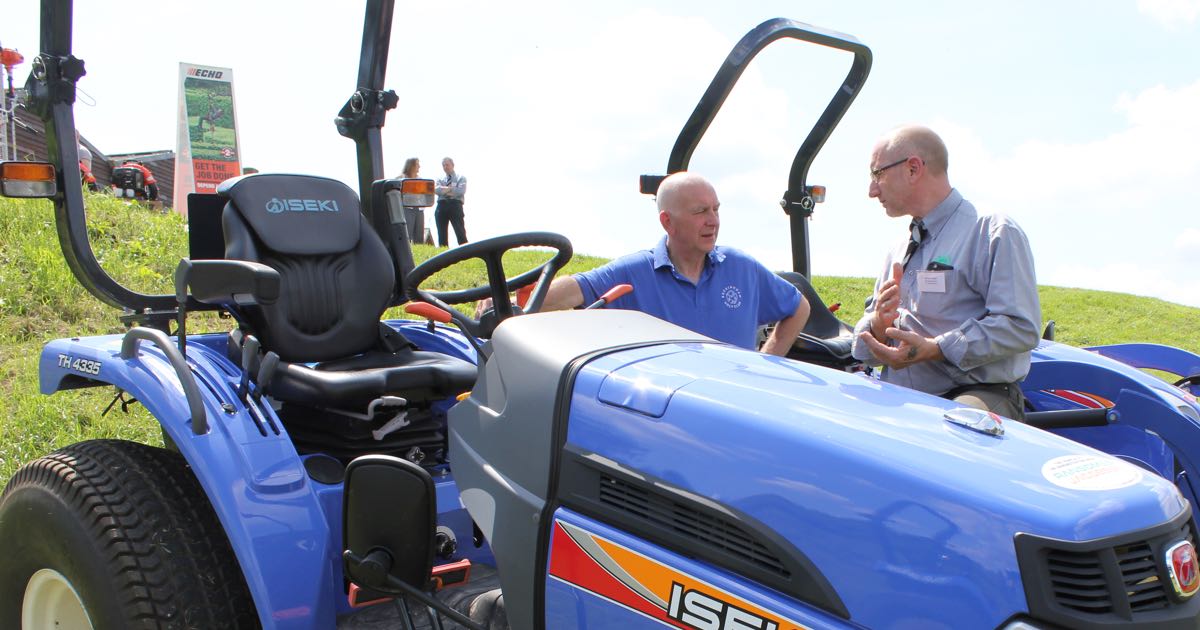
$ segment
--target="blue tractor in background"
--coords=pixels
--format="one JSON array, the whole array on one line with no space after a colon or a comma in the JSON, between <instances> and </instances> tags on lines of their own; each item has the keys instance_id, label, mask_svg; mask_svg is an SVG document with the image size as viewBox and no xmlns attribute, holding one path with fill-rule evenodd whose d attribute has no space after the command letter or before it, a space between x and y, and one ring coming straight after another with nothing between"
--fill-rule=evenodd
<instances>
[{"instance_id":1,"label":"blue tractor in background","mask_svg":"<svg viewBox=\"0 0 1200 630\"><path fill-rule=\"evenodd\" d=\"M87 239L71 105L84 64L71 54L71 3L43 0L42 48L29 83L33 105L46 122L52 164L0 163L0 184L7 196L52 198L65 260L87 291L124 312L125 334L51 341L40 358L42 392L112 385L143 404L163 427L164 447L112 440L78 443L22 466L0 497L0 538L10 543L0 569L1 628L657 628L793 630L799 628L1195 628L1200 622L1194 505L1198 357L1176 350L1135 346L1084 351L1045 341L1029 379L1030 425L1012 423L848 370L844 330L807 284L807 220L821 191L805 182L808 167L867 79L871 51L851 37L781 18L764 22L734 48L675 145L666 172L681 170L745 65L769 43L787 37L848 52L852 67L795 159L784 199L796 254L793 274L818 311L789 360L737 349L643 314L604 308L538 314L548 283L572 255L570 240L552 233L523 233L463 245L415 265L405 235L403 206L431 205L432 181L383 178L380 127L398 97L383 87L393 2L368 0L358 86L337 117L338 130L358 146L359 190L316 175L255 174L226 181L217 194L190 197L191 253L176 269L174 296L131 292L103 272ZM437 272L471 258L484 260L488 284L454 291L422 289ZM544 265L506 278L502 254L520 246L551 250ZM207 310L232 314L233 331L190 333L188 316ZM1173 387L1132 368L1151 365L1191 377ZM477 319L452 308L486 297L495 305ZM380 320L386 309L399 305L427 320ZM509 292L534 285L522 307ZM643 176L643 191L654 192L661 177Z\"/></svg>"}]
</instances>

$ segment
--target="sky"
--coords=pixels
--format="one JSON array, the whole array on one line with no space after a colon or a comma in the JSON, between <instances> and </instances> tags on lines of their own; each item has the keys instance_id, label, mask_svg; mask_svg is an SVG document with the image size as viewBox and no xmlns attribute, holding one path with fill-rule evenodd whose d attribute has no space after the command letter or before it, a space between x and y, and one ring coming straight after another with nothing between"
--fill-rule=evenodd
<instances>
[{"instance_id":1,"label":"sky","mask_svg":"<svg viewBox=\"0 0 1200 630\"><path fill-rule=\"evenodd\" d=\"M700 1L510 2L464 1L396 3L386 85L401 96L383 129L385 171L396 176L409 155L421 159L423 177L441 176L440 159L451 155L468 181L466 224L471 239L529 230L562 232L584 254L612 257L654 245L661 233L652 199L637 192L639 174L662 174L676 137L726 55L744 34L767 18L785 17L853 36L873 51L873 65L864 88L811 167L808 180L829 190L811 222L813 274L875 277L887 249L906 238L907 219L890 219L868 194L870 150L878 136L899 124L922 123L940 133L950 150L950 182L983 213L1006 213L1025 229L1033 247L1039 284L1133 293L1200 307L1200 202L1200 0L924 1ZM337 134L332 120L355 88L364 1L271 0L143 3L132 21L125 5L109 0L77 1L74 54L88 64L75 114L80 132L105 153L175 149L179 62L232 68L243 164L267 171L333 176L357 188L353 143ZM720 243L749 251L773 269L790 267L788 221L778 206L796 150L851 66L850 54L785 39L765 49L744 74L694 155L689 169L712 179L722 202ZM15 71L22 85L38 47L37 2L13 0L0 23L0 46L18 49L28 60Z\"/></svg>"}]
</instances>

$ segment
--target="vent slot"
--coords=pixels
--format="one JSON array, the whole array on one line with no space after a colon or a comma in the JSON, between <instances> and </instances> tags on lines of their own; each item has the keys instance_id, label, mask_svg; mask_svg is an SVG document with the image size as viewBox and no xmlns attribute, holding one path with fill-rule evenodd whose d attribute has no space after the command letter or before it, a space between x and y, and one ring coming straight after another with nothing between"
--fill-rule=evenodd
<instances>
[{"instance_id":1,"label":"vent slot","mask_svg":"<svg viewBox=\"0 0 1200 630\"><path fill-rule=\"evenodd\" d=\"M1106 613L1112 611L1112 601L1100 558L1094 553L1078 553L1062 550L1051 549L1047 551L1046 565L1056 601L1063 606L1086 613Z\"/></svg>"},{"instance_id":2,"label":"vent slot","mask_svg":"<svg viewBox=\"0 0 1200 630\"><path fill-rule=\"evenodd\" d=\"M601 475L598 495L600 502L629 516L669 530L676 534L690 539L701 545L717 549L746 561L763 570L785 579L790 578L790 571L763 545L736 523L703 513L670 498L630 484L607 475Z\"/></svg>"},{"instance_id":3,"label":"vent slot","mask_svg":"<svg viewBox=\"0 0 1200 630\"><path fill-rule=\"evenodd\" d=\"M1187 620L1192 625L1200 603L1200 598L1185 599L1176 595L1167 573L1165 550L1181 540L1195 541L1194 526L1188 509L1170 522L1137 532L1101 539L1079 542L1043 538L1027 534L1017 534L1015 541L1030 612L1033 617L1067 627L1122 626L1129 624L1158 623L1165 619Z\"/></svg>"}]
</instances>

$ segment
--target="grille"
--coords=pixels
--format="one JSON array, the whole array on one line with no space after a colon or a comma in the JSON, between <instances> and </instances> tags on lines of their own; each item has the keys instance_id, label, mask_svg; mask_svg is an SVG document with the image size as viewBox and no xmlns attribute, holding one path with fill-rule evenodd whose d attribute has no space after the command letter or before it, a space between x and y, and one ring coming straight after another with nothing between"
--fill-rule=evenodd
<instances>
[{"instance_id":1,"label":"grille","mask_svg":"<svg viewBox=\"0 0 1200 630\"><path fill-rule=\"evenodd\" d=\"M1140 539L1123 538L1106 545L1099 541L1076 543L1030 537L1018 541L1019 553L1027 559L1041 555L1041 562L1032 563L1022 560L1030 603L1036 608L1035 602L1044 594L1047 603L1063 609L1074 619L1097 623L1104 623L1119 620L1136 622L1147 614L1152 616L1162 614L1156 612L1176 606L1160 555L1169 543L1183 539L1196 543L1193 527L1189 519L1175 525L1149 534ZM1038 583L1045 590L1038 594Z\"/></svg>"},{"instance_id":2,"label":"grille","mask_svg":"<svg viewBox=\"0 0 1200 630\"><path fill-rule=\"evenodd\" d=\"M1088 614L1110 613L1114 611L1114 600L1124 599L1132 613L1166 608L1169 603L1164 581L1160 575L1151 547L1146 541L1134 544L1109 548L1088 553L1078 553L1053 549L1048 551L1046 563L1055 598L1060 605ZM1104 569L1105 555L1114 560L1119 571L1121 590L1110 588Z\"/></svg>"},{"instance_id":3,"label":"grille","mask_svg":"<svg viewBox=\"0 0 1200 630\"><path fill-rule=\"evenodd\" d=\"M790 578L790 572L764 545L734 522L696 510L672 499L607 475L600 475L599 498L601 502L630 516L658 528L665 529L710 548L714 548L737 557L779 577Z\"/></svg>"}]
</instances>

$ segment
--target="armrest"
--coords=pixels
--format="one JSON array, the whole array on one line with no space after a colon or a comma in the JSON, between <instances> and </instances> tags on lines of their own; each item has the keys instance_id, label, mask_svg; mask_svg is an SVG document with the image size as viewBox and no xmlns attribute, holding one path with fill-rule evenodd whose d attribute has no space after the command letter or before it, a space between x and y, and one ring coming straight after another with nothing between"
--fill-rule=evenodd
<instances>
[{"instance_id":1,"label":"armrest","mask_svg":"<svg viewBox=\"0 0 1200 630\"><path fill-rule=\"evenodd\" d=\"M269 266L249 261L233 260L191 260L182 258L175 272L176 297L180 304L185 304L190 289L191 297L199 302L209 304L236 305L258 304L269 305L278 299L280 292L280 278L278 272Z\"/></svg>"}]
</instances>

